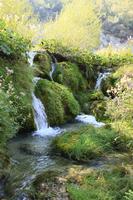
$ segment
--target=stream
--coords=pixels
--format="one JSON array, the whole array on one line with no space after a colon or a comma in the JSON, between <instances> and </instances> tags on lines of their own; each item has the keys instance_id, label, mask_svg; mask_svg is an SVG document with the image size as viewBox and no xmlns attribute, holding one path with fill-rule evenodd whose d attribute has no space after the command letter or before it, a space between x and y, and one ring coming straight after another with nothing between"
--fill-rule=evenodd
<instances>
[{"instance_id":1,"label":"stream","mask_svg":"<svg viewBox=\"0 0 133 200\"><path fill-rule=\"evenodd\" d=\"M47 121L47 117L44 106L40 100L36 97L34 93L32 93L32 103L34 111L34 119L36 127L36 131L33 133L28 133L23 135L20 135L8 142L8 149L11 160L12 165L11 174L8 183L6 187L6 199L13 200L28 200L28 197L26 195L26 190L28 190L38 174L50 170L57 170L65 171L75 165L80 167L80 164L75 163L74 161L70 161L61 157L54 155L54 153L51 154L51 147L50 145L53 139L56 135L61 134L65 131L71 131L77 129L81 126L88 124L91 124L97 128L105 125L104 123L96 121L95 117L90 115L86 115L82 113L76 117L73 123L66 124L63 126L54 128L49 126ZM84 166L88 168L100 168L107 164L116 162L118 159L114 160L114 156L111 158L104 158L97 160L92 161ZM104 72L103 74L100 73L97 80L95 89L100 89L100 85L103 79L110 75ZM29 63L32 68L33 62L35 54L37 53L29 53ZM51 80L53 80L52 75L54 72L55 66L53 63L51 67L52 68L50 74ZM33 81L35 85L39 81L40 77L35 77Z\"/></svg>"}]
</instances>

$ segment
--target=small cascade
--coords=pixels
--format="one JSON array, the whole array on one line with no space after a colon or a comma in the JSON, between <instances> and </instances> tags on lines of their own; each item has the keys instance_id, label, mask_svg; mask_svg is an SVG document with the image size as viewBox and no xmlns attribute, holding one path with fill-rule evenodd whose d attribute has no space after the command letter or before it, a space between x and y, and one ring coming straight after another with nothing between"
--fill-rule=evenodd
<instances>
[{"instance_id":1,"label":"small cascade","mask_svg":"<svg viewBox=\"0 0 133 200\"><path fill-rule=\"evenodd\" d=\"M48 136L55 136L55 135L60 133L60 128L53 128L48 126L47 117L45 110L45 108L40 99L36 97L34 93L32 93L32 104L34 111L34 119L37 130L33 135L35 136L36 135L43 136L41 137ZM34 56L35 58L36 52L29 52L28 54L29 58L28 60L31 67L33 66ZM37 83L40 79L40 77L34 77L33 82L36 86ZM52 73L53 73L52 71L51 75L52 77Z\"/></svg>"},{"instance_id":2,"label":"small cascade","mask_svg":"<svg viewBox=\"0 0 133 200\"><path fill-rule=\"evenodd\" d=\"M33 92L32 95L32 100L33 98L32 103L34 110L34 120L38 131L41 130L46 129L44 128L48 128L47 118L46 114L45 109L41 101L39 101L41 100L37 98Z\"/></svg>"},{"instance_id":3,"label":"small cascade","mask_svg":"<svg viewBox=\"0 0 133 200\"><path fill-rule=\"evenodd\" d=\"M56 63L52 63L51 66L50 77L53 82L53 74L55 70L56 66Z\"/></svg>"},{"instance_id":4,"label":"small cascade","mask_svg":"<svg viewBox=\"0 0 133 200\"><path fill-rule=\"evenodd\" d=\"M85 124L90 124L94 126L95 127L99 128L105 125L105 124L101 122L97 122L95 117L91 115L79 114L81 115L79 115L75 118L76 120Z\"/></svg>"},{"instance_id":5,"label":"small cascade","mask_svg":"<svg viewBox=\"0 0 133 200\"><path fill-rule=\"evenodd\" d=\"M100 73L97 79L95 88L96 90L100 90L101 88L101 84L103 79L104 80L111 74L108 72L102 72L104 73Z\"/></svg>"},{"instance_id":6,"label":"small cascade","mask_svg":"<svg viewBox=\"0 0 133 200\"><path fill-rule=\"evenodd\" d=\"M30 51L32 52L27 52L28 58L28 62L32 68L34 60L36 54L38 53L34 51Z\"/></svg>"}]
</instances>

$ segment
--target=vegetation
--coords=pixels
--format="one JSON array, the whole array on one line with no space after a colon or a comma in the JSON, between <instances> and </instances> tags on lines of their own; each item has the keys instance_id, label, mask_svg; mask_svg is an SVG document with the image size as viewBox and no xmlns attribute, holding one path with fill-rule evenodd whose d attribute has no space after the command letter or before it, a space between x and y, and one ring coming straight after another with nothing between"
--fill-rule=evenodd
<instances>
[{"instance_id":1,"label":"vegetation","mask_svg":"<svg viewBox=\"0 0 133 200\"><path fill-rule=\"evenodd\" d=\"M68 184L68 191L72 200L90 200L88 199L95 200L97 199L102 200L124 200L129 199L127 200L132 200L132 192L133 186L131 177L132 175L129 170L130 169L119 166L118 166L110 170L103 170L86 172L85 173L80 179L75 182L77 183L72 183L70 178L70 182ZM75 179L79 179L77 178L75 177Z\"/></svg>"},{"instance_id":2,"label":"vegetation","mask_svg":"<svg viewBox=\"0 0 133 200\"><path fill-rule=\"evenodd\" d=\"M58 41L61 41L65 46L78 47L82 49L86 49L88 48L92 49L96 47L99 43L100 31L100 21L98 17L95 13L95 7L93 1L81 0L79 0L77 5L76 0L72 0L71 2L67 4L61 12L59 16L58 15L55 21L48 22L45 26L45 33L46 39L54 39Z\"/></svg>"},{"instance_id":3,"label":"vegetation","mask_svg":"<svg viewBox=\"0 0 133 200\"><path fill-rule=\"evenodd\" d=\"M54 149L61 153L61 154L73 159L80 161L88 161L89 159L93 159L99 157L104 156L108 153L111 153L116 150L122 151L126 151L128 148L128 139L121 136L120 138L119 134L115 130L106 128L96 128L89 126L85 126L87 127L82 127L78 130L70 132L65 133L62 135L56 138L54 141L55 148Z\"/></svg>"},{"instance_id":4,"label":"vegetation","mask_svg":"<svg viewBox=\"0 0 133 200\"><path fill-rule=\"evenodd\" d=\"M32 71L29 67L24 53L29 49L30 43L28 40L24 39L18 34L8 29L4 22L0 21L0 59L0 116L0 144L3 146L7 140L11 137L21 129L27 127L27 130L34 127L33 122L32 113L31 100L31 96L29 93L30 90L32 90Z\"/></svg>"},{"instance_id":5,"label":"vegetation","mask_svg":"<svg viewBox=\"0 0 133 200\"><path fill-rule=\"evenodd\" d=\"M66 87L70 88L71 91L75 94L80 91L85 91L87 88L87 82L83 77L77 65L74 64L69 62L62 62L57 65L56 70L53 77L54 77L54 81L55 81L66 86Z\"/></svg>"},{"instance_id":6,"label":"vegetation","mask_svg":"<svg viewBox=\"0 0 133 200\"><path fill-rule=\"evenodd\" d=\"M37 17L35 17L33 10L31 6L27 0L15 1L17 0L1 0L0 5L0 11L1 9L0 15L0 19L4 20L4 21L9 29L11 29L16 32L18 33L25 38L32 39L34 38L35 39L36 34L39 33L39 27Z\"/></svg>"},{"instance_id":7,"label":"vegetation","mask_svg":"<svg viewBox=\"0 0 133 200\"><path fill-rule=\"evenodd\" d=\"M41 80L37 83L36 90L37 91L35 91L37 95L42 101L45 106L46 111L48 119L48 121L51 126L53 125L57 125L62 124L73 119L80 111L80 108L78 103L75 99L72 93L65 87L64 86L54 82L51 82L47 80Z\"/></svg>"},{"instance_id":8,"label":"vegetation","mask_svg":"<svg viewBox=\"0 0 133 200\"><path fill-rule=\"evenodd\" d=\"M48 53L44 52L40 53L39 53L35 56L34 60L34 64L35 70L34 69L35 76L37 76L43 78L50 78L49 76L51 69L51 65L52 61L50 55Z\"/></svg>"}]
</instances>

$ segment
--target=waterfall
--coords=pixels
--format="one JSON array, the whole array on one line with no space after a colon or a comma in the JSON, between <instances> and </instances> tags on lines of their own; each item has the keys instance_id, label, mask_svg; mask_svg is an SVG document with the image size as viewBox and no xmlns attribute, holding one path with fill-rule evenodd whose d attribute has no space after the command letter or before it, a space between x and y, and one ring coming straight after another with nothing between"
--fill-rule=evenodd
<instances>
[{"instance_id":1,"label":"waterfall","mask_svg":"<svg viewBox=\"0 0 133 200\"><path fill-rule=\"evenodd\" d=\"M96 90L100 90L101 88L101 84L103 79L104 80L111 74L108 72L102 72L104 73L100 73L97 79L95 88Z\"/></svg>"},{"instance_id":2,"label":"waterfall","mask_svg":"<svg viewBox=\"0 0 133 200\"><path fill-rule=\"evenodd\" d=\"M53 128L48 126L47 117L45 110L45 108L43 104L40 99L35 96L34 91L32 94L32 104L34 111L34 119L37 130L33 133L34 137L36 135L43 136L41 137L46 136L55 136L55 135L60 133L60 128ZM33 66L34 56L35 58L36 52L29 52L28 55L29 56L28 61L31 67ZM42 78L38 77L34 77L33 82L36 86L37 82Z\"/></svg>"},{"instance_id":3,"label":"waterfall","mask_svg":"<svg viewBox=\"0 0 133 200\"><path fill-rule=\"evenodd\" d=\"M51 66L50 77L53 82L53 74L55 70L56 66L56 65L57 64L52 62Z\"/></svg>"},{"instance_id":4,"label":"waterfall","mask_svg":"<svg viewBox=\"0 0 133 200\"><path fill-rule=\"evenodd\" d=\"M27 52L28 58L28 62L32 68L33 65L34 59L34 58L37 53L38 52L32 51L31 52Z\"/></svg>"},{"instance_id":5,"label":"waterfall","mask_svg":"<svg viewBox=\"0 0 133 200\"><path fill-rule=\"evenodd\" d=\"M48 128L47 116L45 110L45 109L42 103L39 98L36 97L34 93L32 93L32 100L33 98L32 103L34 110L34 120L38 131L41 130Z\"/></svg>"},{"instance_id":6,"label":"waterfall","mask_svg":"<svg viewBox=\"0 0 133 200\"><path fill-rule=\"evenodd\" d=\"M104 123L100 122L97 121L95 117L91 115L81 114L79 115L75 118L76 120L85 124L90 124L94 126L95 127L99 128L105 125Z\"/></svg>"}]
</instances>

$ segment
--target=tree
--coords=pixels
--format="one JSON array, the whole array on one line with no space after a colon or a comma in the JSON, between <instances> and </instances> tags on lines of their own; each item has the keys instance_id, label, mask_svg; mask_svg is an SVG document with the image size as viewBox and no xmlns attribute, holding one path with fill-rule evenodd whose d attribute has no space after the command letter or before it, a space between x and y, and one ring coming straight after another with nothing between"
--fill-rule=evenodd
<instances>
[{"instance_id":1,"label":"tree","mask_svg":"<svg viewBox=\"0 0 133 200\"><path fill-rule=\"evenodd\" d=\"M66 4L64 8L61 12L59 16L57 16L56 20L48 22L45 26L45 38L48 39L54 39L58 41L60 41L65 45L73 47L77 47L83 49L88 49L86 48L92 49L96 47L99 43L100 29L100 21L98 17L95 12L95 7L93 1L93 0L87 1L89 0L79 0L77 3L77 0L72 0L70 3Z\"/></svg>"},{"instance_id":2,"label":"tree","mask_svg":"<svg viewBox=\"0 0 133 200\"><path fill-rule=\"evenodd\" d=\"M31 6L27 0L0 0L0 19L4 20L5 21L7 26L13 30L19 33L25 37L25 38L32 39L36 34L38 30L37 19L37 17L34 17L34 14Z\"/></svg>"}]
</instances>

